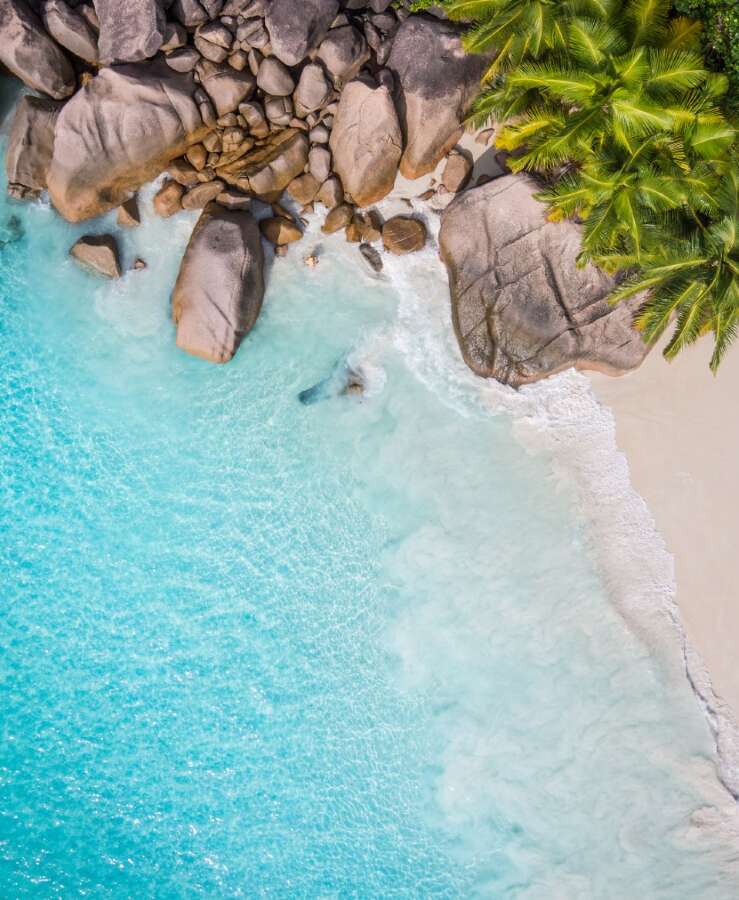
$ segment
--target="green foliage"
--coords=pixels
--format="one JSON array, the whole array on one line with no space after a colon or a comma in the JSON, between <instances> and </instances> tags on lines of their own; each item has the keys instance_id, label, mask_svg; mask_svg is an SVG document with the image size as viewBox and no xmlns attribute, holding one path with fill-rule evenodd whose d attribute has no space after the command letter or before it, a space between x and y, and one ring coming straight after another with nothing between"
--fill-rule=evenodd
<instances>
[{"instance_id":1,"label":"green foliage","mask_svg":"<svg viewBox=\"0 0 739 900\"><path fill-rule=\"evenodd\" d=\"M739 3L735 0L675 0L675 10L703 21L703 45L710 63L721 71L725 71L729 79L730 85L727 97L730 106L735 112L739 112Z\"/></svg>"},{"instance_id":2,"label":"green foliage","mask_svg":"<svg viewBox=\"0 0 739 900\"><path fill-rule=\"evenodd\" d=\"M736 131L723 112L729 79L709 69L701 51L701 28L694 20L671 16L670 0L447 0L442 4L450 17L473 22L465 38L468 49L487 53L502 48L486 74L487 84L473 109L472 118L480 125L492 118L505 123L496 137L497 146L511 151L510 168L544 174L550 186L539 195L550 206L550 219L575 218L584 225L580 265L592 261L624 281L613 301L647 290L647 299L636 321L648 341L654 341L673 320L676 328L664 352L668 359L701 335L712 330L716 346L711 366L715 373L724 352L739 330L739 286Z\"/></svg>"}]
</instances>

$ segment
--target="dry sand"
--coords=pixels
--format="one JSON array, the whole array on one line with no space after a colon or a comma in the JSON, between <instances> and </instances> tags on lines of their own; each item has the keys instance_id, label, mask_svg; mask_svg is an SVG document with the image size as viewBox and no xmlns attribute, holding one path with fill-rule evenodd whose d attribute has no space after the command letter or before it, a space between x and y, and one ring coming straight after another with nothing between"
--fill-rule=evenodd
<instances>
[{"instance_id":1,"label":"dry sand","mask_svg":"<svg viewBox=\"0 0 739 900\"><path fill-rule=\"evenodd\" d=\"M729 351L716 378L708 371L712 340L707 337L668 364L657 347L637 372L615 379L595 373L590 375L597 398L615 412L617 443L627 456L633 485L646 502L675 560L678 604L688 638L703 659L712 680L715 693L729 706L735 721L739 721L739 457L739 347Z\"/></svg>"}]
</instances>

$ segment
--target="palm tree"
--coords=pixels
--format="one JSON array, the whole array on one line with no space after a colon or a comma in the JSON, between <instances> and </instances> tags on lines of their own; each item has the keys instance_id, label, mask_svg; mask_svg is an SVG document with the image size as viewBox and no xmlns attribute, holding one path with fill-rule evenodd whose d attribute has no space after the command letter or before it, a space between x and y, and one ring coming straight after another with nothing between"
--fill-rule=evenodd
<instances>
[{"instance_id":1,"label":"palm tree","mask_svg":"<svg viewBox=\"0 0 739 900\"><path fill-rule=\"evenodd\" d=\"M640 268L631 274L612 296L614 303L646 290L650 295L635 321L642 331L647 342L657 340L674 318L675 328L663 354L671 360L685 347L707 332L714 334L714 351L709 365L715 374L727 348L736 338L739 331L739 188L738 159L726 166L713 196L713 217L704 223L698 216L691 222L675 218L672 233L663 227L649 254L642 259Z\"/></svg>"}]
</instances>

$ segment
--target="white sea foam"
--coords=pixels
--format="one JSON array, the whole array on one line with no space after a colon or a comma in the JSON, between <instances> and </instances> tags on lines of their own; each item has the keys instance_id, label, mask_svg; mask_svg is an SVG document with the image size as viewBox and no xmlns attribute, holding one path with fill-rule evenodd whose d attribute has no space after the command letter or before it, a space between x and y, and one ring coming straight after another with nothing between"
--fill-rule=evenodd
<instances>
[{"instance_id":1,"label":"white sea foam","mask_svg":"<svg viewBox=\"0 0 739 900\"><path fill-rule=\"evenodd\" d=\"M597 565L611 600L630 628L673 677L687 677L715 738L719 779L734 799L739 798L739 730L729 708L715 694L707 668L685 633L677 606L674 562L646 504L631 485L627 457L617 447L613 412L599 403L586 376L572 370L517 390L475 376L464 364L453 333L446 275L436 247L439 216L419 202L416 208L428 224L431 240L423 252L399 259L385 255L385 269L401 297L394 338L411 368L443 401L454 405L463 415L483 407L493 414L507 413L514 422L514 433L528 452L548 455L562 488L572 493L579 512L587 523L587 549ZM720 813L721 824L735 839L739 834L739 818L732 804Z\"/></svg>"}]
</instances>

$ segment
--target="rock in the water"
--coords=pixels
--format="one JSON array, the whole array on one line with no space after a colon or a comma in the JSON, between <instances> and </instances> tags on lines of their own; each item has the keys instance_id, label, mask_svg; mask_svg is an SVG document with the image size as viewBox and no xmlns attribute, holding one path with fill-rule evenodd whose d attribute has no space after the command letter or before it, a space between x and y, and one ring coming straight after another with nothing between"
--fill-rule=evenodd
<instances>
[{"instance_id":1,"label":"rock in the water","mask_svg":"<svg viewBox=\"0 0 739 900\"><path fill-rule=\"evenodd\" d=\"M301 239L302 237L302 231L295 223L286 219L281 216L277 216L261 220L259 224L261 232L269 241L278 246L283 246Z\"/></svg>"},{"instance_id":2,"label":"rock in the water","mask_svg":"<svg viewBox=\"0 0 739 900\"><path fill-rule=\"evenodd\" d=\"M209 130L193 98L194 83L191 75L175 73L162 60L148 63L125 65L104 69L73 97L64 107L57 120L53 155L48 177L48 185L52 201L59 212L70 221L76 222L99 214L120 204L134 191L160 173L172 159L182 155L189 145L201 141Z\"/></svg>"},{"instance_id":3,"label":"rock in the water","mask_svg":"<svg viewBox=\"0 0 739 900\"><path fill-rule=\"evenodd\" d=\"M487 64L485 56L464 53L460 38L462 27L451 23L422 15L407 17L396 35L387 65L394 74L397 86L396 100L405 146L400 165L401 174L408 178L417 178L432 171L462 135L464 118L480 86L480 79Z\"/></svg>"},{"instance_id":4,"label":"rock in the water","mask_svg":"<svg viewBox=\"0 0 739 900\"><path fill-rule=\"evenodd\" d=\"M163 218L168 218L182 210L182 200L185 190L181 184L172 180L167 180L154 197L153 204L156 214Z\"/></svg>"},{"instance_id":5,"label":"rock in the water","mask_svg":"<svg viewBox=\"0 0 739 900\"><path fill-rule=\"evenodd\" d=\"M450 193L458 193L466 187L472 174L474 166L471 158L462 152L452 151L447 159L442 175L441 182Z\"/></svg>"},{"instance_id":6,"label":"rock in the water","mask_svg":"<svg viewBox=\"0 0 739 900\"><path fill-rule=\"evenodd\" d=\"M354 213L354 209L350 204L343 203L330 210L326 218L322 227L322 231L327 234L332 234L346 227L352 220Z\"/></svg>"},{"instance_id":7,"label":"rock in the water","mask_svg":"<svg viewBox=\"0 0 739 900\"><path fill-rule=\"evenodd\" d=\"M368 243L361 243L359 247L360 253L375 273L380 273L383 268L383 264L382 259L378 251Z\"/></svg>"},{"instance_id":8,"label":"rock in the water","mask_svg":"<svg viewBox=\"0 0 739 900\"><path fill-rule=\"evenodd\" d=\"M63 104L56 101L25 95L18 101L10 132L6 154L6 170L8 182L8 193L16 199L23 199L35 197L47 187L47 175L53 152L55 123Z\"/></svg>"},{"instance_id":9,"label":"rock in the water","mask_svg":"<svg viewBox=\"0 0 739 900\"><path fill-rule=\"evenodd\" d=\"M331 29L321 44L318 52L318 56L338 86L353 79L370 56L367 43L361 32L351 25L346 25L341 27Z\"/></svg>"},{"instance_id":10,"label":"rock in the water","mask_svg":"<svg viewBox=\"0 0 739 900\"><path fill-rule=\"evenodd\" d=\"M72 9L62 0L45 0L41 7L41 12L44 24L51 35L60 45L88 63L95 64L98 60L98 49L97 36L84 17Z\"/></svg>"},{"instance_id":11,"label":"rock in the water","mask_svg":"<svg viewBox=\"0 0 739 900\"><path fill-rule=\"evenodd\" d=\"M84 235L70 248L70 254L75 260L91 271L109 278L119 278L121 274L117 243L113 235Z\"/></svg>"},{"instance_id":12,"label":"rock in the water","mask_svg":"<svg viewBox=\"0 0 739 900\"><path fill-rule=\"evenodd\" d=\"M121 7L121 0L94 0L97 14L100 22L99 51L101 61L106 64L125 62L137 62L154 56L161 46L165 38L166 22L165 14L158 0L125 0L125 12Z\"/></svg>"},{"instance_id":13,"label":"rock in the water","mask_svg":"<svg viewBox=\"0 0 739 900\"><path fill-rule=\"evenodd\" d=\"M117 222L120 225L126 227L135 227L139 225L141 221L139 207L137 198L135 195L123 203L118 209Z\"/></svg>"},{"instance_id":14,"label":"rock in the water","mask_svg":"<svg viewBox=\"0 0 739 900\"><path fill-rule=\"evenodd\" d=\"M406 216L396 216L386 221L382 228L382 239L384 248L395 255L402 255L422 249L426 242L427 231L424 223L417 219Z\"/></svg>"},{"instance_id":15,"label":"rock in the water","mask_svg":"<svg viewBox=\"0 0 739 900\"><path fill-rule=\"evenodd\" d=\"M401 131L392 98L385 87L376 87L365 81L359 79L348 83L342 92L330 140L334 169L340 177L345 190L357 206L366 206L377 202L388 194L393 188L402 151Z\"/></svg>"},{"instance_id":16,"label":"rock in the water","mask_svg":"<svg viewBox=\"0 0 739 900\"><path fill-rule=\"evenodd\" d=\"M251 214L244 211L231 211L213 203L203 211L190 239L172 296L172 315L177 328L177 346L191 354L216 363L226 363L233 357L243 338L253 327L260 313L264 292L264 258L259 229Z\"/></svg>"},{"instance_id":17,"label":"rock in the water","mask_svg":"<svg viewBox=\"0 0 739 900\"><path fill-rule=\"evenodd\" d=\"M265 21L274 55L286 65L297 66L313 50L317 48L328 31L339 9L338 0L302 0L298 10L294 0L272 0L266 11Z\"/></svg>"},{"instance_id":18,"label":"rock in the water","mask_svg":"<svg viewBox=\"0 0 739 900\"><path fill-rule=\"evenodd\" d=\"M288 193L296 202L302 206L309 204L315 199L321 184L312 174L308 173L299 176L291 181L287 188Z\"/></svg>"},{"instance_id":19,"label":"rock in the water","mask_svg":"<svg viewBox=\"0 0 739 900\"><path fill-rule=\"evenodd\" d=\"M580 227L570 222L548 223L545 206L534 198L538 186L527 176L509 175L461 194L443 213L439 247L449 275L454 326L466 363L477 373L515 386L532 382L569 367L598 369L614 375L639 366L649 349L632 325L633 313L645 299L639 296L612 307L607 299L615 281L591 265L579 269L575 262L581 246Z\"/></svg>"},{"instance_id":20,"label":"rock in the water","mask_svg":"<svg viewBox=\"0 0 739 900\"><path fill-rule=\"evenodd\" d=\"M71 63L64 53L46 33L42 24L24 0L0 0L0 62L32 89L56 99L66 98L74 92L76 85L75 75Z\"/></svg>"},{"instance_id":21,"label":"rock in the water","mask_svg":"<svg viewBox=\"0 0 739 900\"><path fill-rule=\"evenodd\" d=\"M187 192L182 199L182 205L184 209L201 209L206 207L209 203L217 198L223 190L224 186L223 182L217 180L211 182L200 184L194 187Z\"/></svg>"},{"instance_id":22,"label":"rock in the water","mask_svg":"<svg viewBox=\"0 0 739 900\"><path fill-rule=\"evenodd\" d=\"M341 204L344 199L344 193L342 184L338 177L333 175L322 184L317 196L318 201L331 210Z\"/></svg>"}]
</instances>

